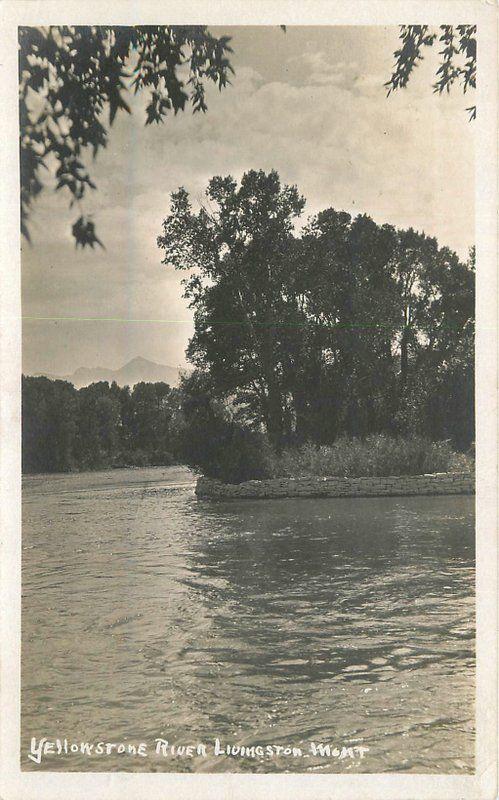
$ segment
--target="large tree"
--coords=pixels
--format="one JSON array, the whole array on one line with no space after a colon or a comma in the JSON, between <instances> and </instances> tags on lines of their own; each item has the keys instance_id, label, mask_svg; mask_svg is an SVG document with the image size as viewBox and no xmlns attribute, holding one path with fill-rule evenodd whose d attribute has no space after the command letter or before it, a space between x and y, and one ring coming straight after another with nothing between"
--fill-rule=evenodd
<instances>
[{"instance_id":1,"label":"large tree","mask_svg":"<svg viewBox=\"0 0 499 800\"><path fill-rule=\"evenodd\" d=\"M24 472L63 472L72 469L75 464L75 456L74 452L77 433L77 393L73 385L61 380L51 380L45 377L22 377L22 467Z\"/></svg>"},{"instance_id":2,"label":"large tree","mask_svg":"<svg viewBox=\"0 0 499 800\"><path fill-rule=\"evenodd\" d=\"M474 368L475 271L473 249L467 263L463 263L454 252L445 247L439 248L435 239L410 229L400 232L397 259L397 278L401 308L400 324L396 341L400 362L398 385L398 417L400 426L416 429L435 438L451 438L457 446L464 447L474 438L473 410Z\"/></svg>"},{"instance_id":3,"label":"large tree","mask_svg":"<svg viewBox=\"0 0 499 800\"><path fill-rule=\"evenodd\" d=\"M312 437L317 440L331 441L340 432L358 435L385 427L390 417L391 408L386 399L392 397L393 365L391 346L397 322L396 286L394 280L394 256L396 245L396 231L388 225L380 226L364 214L352 219L348 213L327 209L311 220L303 231L301 257L303 276L303 288L308 327L314 330L314 357L301 360L302 377L299 382Z\"/></svg>"},{"instance_id":4,"label":"large tree","mask_svg":"<svg viewBox=\"0 0 499 800\"><path fill-rule=\"evenodd\" d=\"M300 232L295 224L305 202L294 186L283 186L276 172L249 171L239 184L230 177L214 177L208 185L206 205L195 213L184 188L175 193L158 244L165 252L164 263L191 273L184 281L185 295L194 310L195 332L187 351L194 365L207 373L215 393L230 399L246 422L265 427L274 446L306 439L326 443L343 433L362 436L375 431L429 432L436 437L455 429L429 410L431 397L438 391L447 397L466 372L457 403L463 406L469 397L474 291L473 265L461 263L456 254L423 233L376 224L370 217L327 209L311 219Z\"/></svg>"},{"instance_id":5,"label":"large tree","mask_svg":"<svg viewBox=\"0 0 499 800\"><path fill-rule=\"evenodd\" d=\"M189 345L189 355L194 364L208 368L217 386L230 395L258 420L263 420L273 443L278 447L289 426L288 400L286 384L286 327L296 325L296 299L289 291L289 272L292 266L293 222L301 213L305 202L295 186L282 185L277 173L250 170L243 177L239 186L232 177L214 177L208 184L206 206L194 213L186 190L181 189L173 195L170 215L165 220L157 243L165 252L164 262L182 270L194 270L184 282L185 294L194 310L195 334Z\"/></svg>"}]
</instances>

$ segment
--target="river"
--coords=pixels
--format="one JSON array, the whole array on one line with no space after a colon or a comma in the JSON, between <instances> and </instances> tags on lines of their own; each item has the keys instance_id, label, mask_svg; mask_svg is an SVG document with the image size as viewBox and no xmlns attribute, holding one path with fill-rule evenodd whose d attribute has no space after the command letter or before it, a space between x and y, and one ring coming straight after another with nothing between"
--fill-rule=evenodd
<instances>
[{"instance_id":1,"label":"river","mask_svg":"<svg viewBox=\"0 0 499 800\"><path fill-rule=\"evenodd\" d=\"M186 468L169 467L48 476L26 476L23 483L22 768L72 771L281 772L369 772L466 773L474 771L474 498L465 496L393 498L251 500L212 502L195 499L193 476ZM108 756L63 750L82 742L147 743L147 757L112 749ZM32 739L60 740L58 753L45 753L40 765L27 757ZM206 744L206 752L155 755L156 738L178 745ZM216 736L222 748L235 745L234 755L214 754ZM331 753L317 754L310 743L330 744ZM236 747L262 747L241 756ZM265 751L271 745L294 750Z\"/></svg>"}]
</instances>

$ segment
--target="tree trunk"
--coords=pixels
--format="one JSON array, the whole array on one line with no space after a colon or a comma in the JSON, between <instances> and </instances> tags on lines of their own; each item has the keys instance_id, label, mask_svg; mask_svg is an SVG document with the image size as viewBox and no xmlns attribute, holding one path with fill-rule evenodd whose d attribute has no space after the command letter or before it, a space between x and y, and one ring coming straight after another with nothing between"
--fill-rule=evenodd
<instances>
[{"instance_id":1,"label":"tree trunk","mask_svg":"<svg viewBox=\"0 0 499 800\"><path fill-rule=\"evenodd\" d=\"M400 368L400 385L402 389L406 386L408 375L408 352L409 330L407 327L405 327L402 334L401 345Z\"/></svg>"},{"instance_id":2,"label":"tree trunk","mask_svg":"<svg viewBox=\"0 0 499 800\"><path fill-rule=\"evenodd\" d=\"M268 386L267 404L265 417L267 432L270 442L273 447L277 452L281 452L283 444L284 434L284 426L282 402L281 392L275 381L271 381Z\"/></svg>"},{"instance_id":3,"label":"tree trunk","mask_svg":"<svg viewBox=\"0 0 499 800\"><path fill-rule=\"evenodd\" d=\"M295 420L295 434L298 441L302 441L306 440L310 425L309 424L306 393L300 388L296 388L293 392L293 401Z\"/></svg>"}]
</instances>

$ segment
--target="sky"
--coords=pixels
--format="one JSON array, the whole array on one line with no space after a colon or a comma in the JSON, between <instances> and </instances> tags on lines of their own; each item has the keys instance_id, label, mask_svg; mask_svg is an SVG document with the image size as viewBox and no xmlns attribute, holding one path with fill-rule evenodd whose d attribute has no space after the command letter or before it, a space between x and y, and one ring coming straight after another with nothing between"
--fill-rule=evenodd
<instances>
[{"instance_id":1,"label":"sky","mask_svg":"<svg viewBox=\"0 0 499 800\"><path fill-rule=\"evenodd\" d=\"M216 35L232 35L233 85L221 93L214 87L207 88L207 114L182 113L160 125L144 127L144 98L139 95L131 104L133 115L119 114L110 132L109 145L92 164L92 176L99 189L84 200L84 213L92 213L105 250L76 249L69 229L79 213L69 209L68 197L53 191L53 180L49 174L46 189L35 203L30 226L32 245L22 242L23 332L23 372L65 375L82 366L118 368L136 356L176 367L186 366L185 349L192 330L192 313L182 295L182 276L161 262L163 255L155 243L165 216L169 213L169 195L182 184L191 194L195 204L201 199L212 175L232 175L238 180L247 169L277 169L284 183L296 184L307 200L302 220L326 207L370 215L378 222L425 231L466 258L474 239L474 128L465 109L473 102L458 89L442 97L431 92L438 55L431 50L413 75L407 89L387 97L383 84L390 77L398 36L397 27L288 27L286 33L278 27L211 28Z\"/></svg>"}]
</instances>

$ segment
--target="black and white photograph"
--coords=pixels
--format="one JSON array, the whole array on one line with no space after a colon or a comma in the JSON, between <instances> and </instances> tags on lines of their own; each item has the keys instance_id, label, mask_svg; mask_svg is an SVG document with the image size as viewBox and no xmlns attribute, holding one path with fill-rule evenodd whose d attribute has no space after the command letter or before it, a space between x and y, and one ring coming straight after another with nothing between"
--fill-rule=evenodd
<instances>
[{"instance_id":1,"label":"black and white photograph","mask_svg":"<svg viewBox=\"0 0 499 800\"><path fill-rule=\"evenodd\" d=\"M124 773L191 776L246 775L322 776L333 793L336 778L355 775L442 776L475 779L477 767L477 534L478 384L476 308L481 266L477 218L480 113L480 24L470 15L428 15L428 25L394 15L391 24L296 21L200 24L193 22L152 25L150 16L118 24L62 24L68 13L52 14L49 25L28 17L17 25L18 187L22 353L19 395L20 518L19 769L30 781L20 798L34 798L44 773ZM193 797L184 783L170 797ZM469 797L492 797L489 784Z\"/></svg>"}]
</instances>

